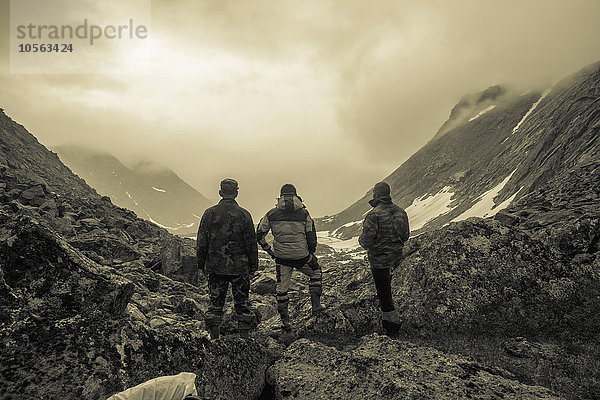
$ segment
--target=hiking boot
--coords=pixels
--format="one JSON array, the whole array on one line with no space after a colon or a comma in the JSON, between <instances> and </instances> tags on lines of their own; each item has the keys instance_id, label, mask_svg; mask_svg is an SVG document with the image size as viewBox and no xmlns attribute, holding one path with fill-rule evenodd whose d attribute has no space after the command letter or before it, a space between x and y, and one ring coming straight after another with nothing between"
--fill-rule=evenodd
<instances>
[{"instance_id":1,"label":"hiking boot","mask_svg":"<svg viewBox=\"0 0 600 400\"><path fill-rule=\"evenodd\" d=\"M322 305L321 306L320 299L321 295L318 293L311 292L310 295L312 310L312 316L317 315L319 314L327 308Z\"/></svg>"},{"instance_id":2,"label":"hiking boot","mask_svg":"<svg viewBox=\"0 0 600 400\"><path fill-rule=\"evenodd\" d=\"M241 329L240 331L239 329L239 334L242 339L248 339L249 337L249 330L245 329Z\"/></svg>"},{"instance_id":3,"label":"hiking boot","mask_svg":"<svg viewBox=\"0 0 600 400\"><path fill-rule=\"evenodd\" d=\"M279 315L282 323L281 329L284 331L288 332L292 329L290 324L290 320L288 306L288 302L282 302L277 305Z\"/></svg>"},{"instance_id":4,"label":"hiking boot","mask_svg":"<svg viewBox=\"0 0 600 400\"><path fill-rule=\"evenodd\" d=\"M389 321L382 320L382 325L384 329L387 336L389 336L393 337L398 335L399 334L401 325L398 323L396 323Z\"/></svg>"},{"instance_id":5,"label":"hiking boot","mask_svg":"<svg viewBox=\"0 0 600 400\"><path fill-rule=\"evenodd\" d=\"M208 327L208 331L210 335L211 340L214 340L219 338L220 334L220 327L218 326L214 326L212 327Z\"/></svg>"},{"instance_id":6,"label":"hiking boot","mask_svg":"<svg viewBox=\"0 0 600 400\"><path fill-rule=\"evenodd\" d=\"M397 310L393 310L388 312L382 312L382 325L385 331L388 336L395 336L399 333L401 325L399 319Z\"/></svg>"},{"instance_id":7,"label":"hiking boot","mask_svg":"<svg viewBox=\"0 0 600 400\"><path fill-rule=\"evenodd\" d=\"M290 332L292 329L289 318L289 315L287 318L281 317L281 323L282 321L281 330L285 332Z\"/></svg>"}]
</instances>

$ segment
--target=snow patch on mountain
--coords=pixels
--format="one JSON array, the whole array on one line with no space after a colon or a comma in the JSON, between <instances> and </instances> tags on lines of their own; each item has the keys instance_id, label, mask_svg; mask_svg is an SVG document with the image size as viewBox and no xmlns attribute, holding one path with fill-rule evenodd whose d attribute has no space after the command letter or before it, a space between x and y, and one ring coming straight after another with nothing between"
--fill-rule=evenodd
<instances>
[{"instance_id":1,"label":"snow patch on mountain","mask_svg":"<svg viewBox=\"0 0 600 400\"><path fill-rule=\"evenodd\" d=\"M421 228L429 221L437 217L450 211L456 207L450 206L454 193L450 191L451 187L447 186L432 196L425 195L415 199L411 205L405 210L408 214L410 227L411 231L415 231Z\"/></svg>"},{"instance_id":2,"label":"snow patch on mountain","mask_svg":"<svg viewBox=\"0 0 600 400\"><path fill-rule=\"evenodd\" d=\"M522 118L517 125L513 128L512 133L512 134L516 133L519 128L522 124L527 118L536 108L543 99L550 93L551 89L552 88L550 88L545 91L544 91L540 97L531 107Z\"/></svg>"},{"instance_id":3,"label":"snow patch on mountain","mask_svg":"<svg viewBox=\"0 0 600 400\"><path fill-rule=\"evenodd\" d=\"M354 237L350 239L344 240L336 238L330 235L330 231L317 231L318 242L322 244L326 245L338 251L348 251L353 250L360 247L358 241L358 237ZM357 222L362 222L361 220Z\"/></svg>"},{"instance_id":4,"label":"snow patch on mountain","mask_svg":"<svg viewBox=\"0 0 600 400\"><path fill-rule=\"evenodd\" d=\"M348 228L355 225L362 224L362 220L357 220L359 221L355 221L347 223L334 230L330 235L332 237L338 237L339 230L343 228Z\"/></svg>"},{"instance_id":5,"label":"snow patch on mountain","mask_svg":"<svg viewBox=\"0 0 600 400\"><path fill-rule=\"evenodd\" d=\"M133 200L134 203L137 207L139 205L137 201L132 197L128 191L125 191L125 192L130 199Z\"/></svg>"},{"instance_id":6,"label":"snow patch on mountain","mask_svg":"<svg viewBox=\"0 0 600 400\"><path fill-rule=\"evenodd\" d=\"M496 107L496 105L492 105L481 111L475 116L469 119L469 123L470 122L478 118L484 114L490 111Z\"/></svg>"},{"instance_id":7,"label":"snow patch on mountain","mask_svg":"<svg viewBox=\"0 0 600 400\"><path fill-rule=\"evenodd\" d=\"M479 196L479 200L473 206L457 217L452 220L451 222L461 221L471 217L489 217L493 216L502 209L507 207L516 196L518 191L510 198L498 205L495 204L493 199L496 197L513 175L516 170L515 169L501 182L493 188Z\"/></svg>"},{"instance_id":8,"label":"snow patch on mountain","mask_svg":"<svg viewBox=\"0 0 600 400\"><path fill-rule=\"evenodd\" d=\"M494 215L499 211L508 207L510 204L516 197L523 187L520 187L518 191L516 192L510 197L498 205L494 207Z\"/></svg>"},{"instance_id":9,"label":"snow patch on mountain","mask_svg":"<svg viewBox=\"0 0 600 400\"><path fill-rule=\"evenodd\" d=\"M196 222L194 222L187 224L183 224L177 223L177 227L171 227L164 225L161 224L155 220L144 210L143 211L146 215L149 221L157 225L162 228L174 231L176 231L183 228L190 228L194 226Z\"/></svg>"},{"instance_id":10,"label":"snow patch on mountain","mask_svg":"<svg viewBox=\"0 0 600 400\"><path fill-rule=\"evenodd\" d=\"M162 228L170 230L175 230L178 228L175 228L163 225L156 221L145 211L144 212L148 218L149 221Z\"/></svg>"},{"instance_id":11,"label":"snow patch on mountain","mask_svg":"<svg viewBox=\"0 0 600 400\"><path fill-rule=\"evenodd\" d=\"M155 188L157 187L152 186L152 190L153 189L156 191L161 192L165 192L167 191L159 188Z\"/></svg>"}]
</instances>

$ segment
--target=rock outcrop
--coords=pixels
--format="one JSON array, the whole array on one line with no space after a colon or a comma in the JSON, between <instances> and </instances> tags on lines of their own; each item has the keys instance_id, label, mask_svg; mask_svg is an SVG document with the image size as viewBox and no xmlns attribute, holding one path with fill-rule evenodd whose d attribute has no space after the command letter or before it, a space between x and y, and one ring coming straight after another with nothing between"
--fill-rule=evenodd
<instances>
[{"instance_id":1,"label":"rock outcrop","mask_svg":"<svg viewBox=\"0 0 600 400\"><path fill-rule=\"evenodd\" d=\"M268 372L268 380L273 399L313 399L317 398L338 399L358 398L367 399L381 398L390 399L449 399L472 398L538 399L559 399L560 397L543 387L525 385L513 379L510 373L500 369L487 367L464 357L446 354L431 348L419 346L406 342L392 340L384 336L373 334L363 338L352 350L343 351L304 339L294 342Z\"/></svg>"},{"instance_id":2,"label":"rock outcrop","mask_svg":"<svg viewBox=\"0 0 600 400\"><path fill-rule=\"evenodd\" d=\"M167 231L150 222L138 218L133 212L113 205L110 198L101 196L65 166L56 155L45 148L22 126L0 112L0 204L8 212L29 216L50 227L61 235L74 247L79 249L88 257L100 264L114 266L140 262L166 275L192 283L197 281L193 241L169 235Z\"/></svg>"},{"instance_id":3,"label":"rock outcrop","mask_svg":"<svg viewBox=\"0 0 600 400\"><path fill-rule=\"evenodd\" d=\"M257 398L263 389L265 372L276 353L256 340L245 340L232 336L210 343L202 322L202 315L206 308L206 296L194 293L196 288L164 277L133 269L121 271L95 263L50 230L29 217L12 218L1 212L2 228L0 234L0 336L0 398L23 397L57 399L103 398L154 377L187 371L196 373L198 393L208 398L233 399Z\"/></svg>"}]
</instances>

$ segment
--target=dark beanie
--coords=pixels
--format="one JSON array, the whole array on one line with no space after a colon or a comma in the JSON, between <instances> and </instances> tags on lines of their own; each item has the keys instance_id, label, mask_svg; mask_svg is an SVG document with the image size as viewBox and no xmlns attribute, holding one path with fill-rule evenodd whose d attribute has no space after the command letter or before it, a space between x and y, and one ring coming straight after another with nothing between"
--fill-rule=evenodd
<instances>
[{"instance_id":1,"label":"dark beanie","mask_svg":"<svg viewBox=\"0 0 600 400\"><path fill-rule=\"evenodd\" d=\"M227 178L220 182L220 194L225 195L236 195L239 188L236 180L229 178Z\"/></svg>"},{"instance_id":2,"label":"dark beanie","mask_svg":"<svg viewBox=\"0 0 600 400\"><path fill-rule=\"evenodd\" d=\"M375 185L373 189L373 194L382 197L389 197L390 195L390 186L386 183L384 182L380 182L376 184Z\"/></svg>"},{"instance_id":3,"label":"dark beanie","mask_svg":"<svg viewBox=\"0 0 600 400\"><path fill-rule=\"evenodd\" d=\"M281 188L280 192L280 196L289 195L297 195L296 188L291 184L284 184Z\"/></svg>"}]
</instances>

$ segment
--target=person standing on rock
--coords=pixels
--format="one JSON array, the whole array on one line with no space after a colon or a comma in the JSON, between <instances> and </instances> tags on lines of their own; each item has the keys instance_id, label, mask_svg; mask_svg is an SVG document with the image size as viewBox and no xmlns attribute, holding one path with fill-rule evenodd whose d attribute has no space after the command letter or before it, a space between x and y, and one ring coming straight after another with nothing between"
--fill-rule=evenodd
<instances>
[{"instance_id":1,"label":"person standing on rock","mask_svg":"<svg viewBox=\"0 0 600 400\"><path fill-rule=\"evenodd\" d=\"M364 218L362 233L359 238L359 244L366 249L382 313L382 325L388 334L396 334L399 329L399 317L393 301L391 287L391 270L395 269L401 261L403 245L408 239L410 234L408 217L405 211L392 202L390 194L390 186L384 182L378 182L373 189L373 199L368 202L373 207Z\"/></svg>"},{"instance_id":2,"label":"person standing on rock","mask_svg":"<svg viewBox=\"0 0 600 400\"><path fill-rule=\"evenodd\" d=\"M291 330L288 306L289 302L288 291L290 287L292 273L294 269L298 269L309 277L309 290L313 316L325 310L320 301L322 293L322 275L321 268L315 255L317 239L314 223L308 211L297 194L296 189L292 184L286 184L282 186L276 207L267 212L265 216L261 219L257 229L257 238L262 247L276 262L276 273L277 281L276 285L277 307L282 323L282 328L285 332ZM273 249L265 239L270 229L274 238Z\"/></svg>"},{"instance_id":3,"label":"person standing on rock","mask_svg":"<svg viewBox=\"0 0 600 400\"><path fill-rule=\"evenodd\" d=\"M248 211L238 205L235 199L238 194L238 184L235 180L227 178L221 182L219 193L222 198L218 204L207 209L202 216L197 237L197 252L198 266L208 277L208 285L210 300L210 305L205 317L205 322L212 340L219 337L221 321L229 283L231 284L240 336L247 337L254 317L249 308L249 298L250 280L258 268L258 250L255 230L251 215Z\"/></svg>"}]
</instances>

